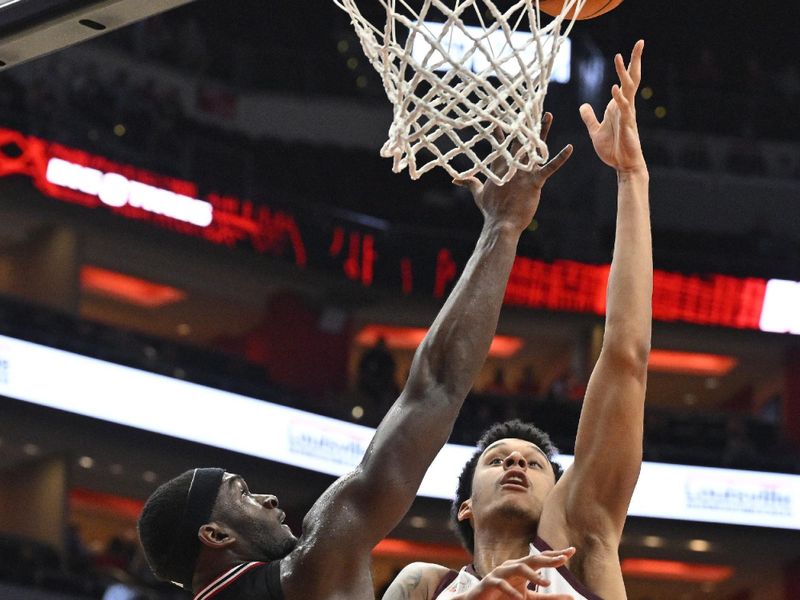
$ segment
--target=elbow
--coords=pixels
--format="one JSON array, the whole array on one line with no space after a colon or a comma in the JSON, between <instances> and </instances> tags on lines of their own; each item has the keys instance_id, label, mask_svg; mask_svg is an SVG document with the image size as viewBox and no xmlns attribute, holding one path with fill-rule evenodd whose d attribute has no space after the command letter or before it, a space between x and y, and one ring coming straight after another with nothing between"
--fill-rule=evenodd
<instances>
[{"instance_id":1,"label":"elbow","mask_svg":"<svg viewBox=\"0 0 800 600\"><path fill-rule=\"evenodd\" d=\"M650 352L650 342L649 337L645 340L637 342L633 341L617 342L607 342L603 344L602 354L605 359L611 363L616 370L630 373L642 378L646 375Z\"/></svg>"},{"instance_id":2,"label":"elbow","mask_svg":"<svg viewBox=\"0 0 800 600\"><path fill-rule=\"evenodd\" d=\"M405 390L408 396L416 398L424 398L428 402L438 400L450 403L462 401L467 394L472 382L470 374L463 366L464 361L459 359L455 351L446 357L440 349L424 340L418 349L411 367Z\"/></svg>"}]
</instances>

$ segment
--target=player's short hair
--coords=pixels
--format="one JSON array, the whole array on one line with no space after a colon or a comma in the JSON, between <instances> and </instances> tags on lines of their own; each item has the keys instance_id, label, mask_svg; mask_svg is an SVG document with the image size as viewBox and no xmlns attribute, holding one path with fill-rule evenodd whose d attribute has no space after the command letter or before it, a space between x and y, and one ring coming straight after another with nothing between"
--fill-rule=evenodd
<instances>
[{"instance_id":1,"label":"player's short hair","mask_svg":"<svg viewBox=\"0 0 800 600\"><path fill-rule=\"evenodd\" d=\"M520 439L532 442L544 452L552 467L557 482L563 473L561 465L553 460L554 456L558 454L558 450L551 441L549 435L532 424L524 422L518 419L508 421L494 424L485 431L480 438L474 453L464 466L460 476L455 498L451 507L451 518L455 526L456 531L464 546L470 553L474 553L474 532L471 524L468 520L458 521L458 515L459 509L463 502L471 497L473 479L476 467L480 457L487 447L497 441L504 439Z\"/></svg>"},{"instance_id":2,"label":"player's short hair","mask_svg":"<svg viewBox=\"0 0 800 600\"><path fill-rule=\"evenodd\" d=\"M159 486L146 502L137 524L138 533L147 561L155 575L161 579L179 584L186 589L191 589L194 567L200 548L197 532L210 518L224 473L224 469L210 468L189 470Z\"/></svg>"}]
</instances>

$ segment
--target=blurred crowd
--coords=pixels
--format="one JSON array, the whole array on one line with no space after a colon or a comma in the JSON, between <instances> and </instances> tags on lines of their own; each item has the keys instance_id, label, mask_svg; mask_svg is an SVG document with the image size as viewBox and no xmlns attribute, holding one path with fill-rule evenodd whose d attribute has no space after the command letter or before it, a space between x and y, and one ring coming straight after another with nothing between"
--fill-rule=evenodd
<instances>
[{"instance_id":1,"label":"blurred crowd","mask_svg":"<svg viewBox=\"0 0 800 600\"><path fill-rule=\"evenodd\" d=\"M382 339L361 353L351 387L337 398L328 395L324 401L273 383L263 366L249 362L243 356L203 350L106 326L4 299L0 304L0 332L15 337L290 406L374 426L397 395L402 378L396 357ZM29 586L100 600L176 600L186 597L179 589L153 580L132 532L120 533L100 547L89 547L82 539L79 527L72 525L66 534L66 551L61 555L47 545L0 534L0 591L3 584ZM656 407L646 409L644 458L651 461L706 466L800 473L800 458L796 450L782 440L779 429L780 396L767 409L775 409L775 414L748 414L741 412L706 412ZM522 366L512 378L500 364L486 384L472 392L454 428L451 442L472 445L483 430L493 422L517 417L533 422L548 432L562 452L572 453L586 381L569 368L547 382L541 381L532 365ZM359 414L351 410L354 401L361 403Z\"/></svg>"},{"instance_id":2,"label":"blurred crowd","mask_svg":"<svg viewBox=\"0 0 800 600\"><path fill-rule=\"evenodd\" d=\"M188 594L169 584L157 581L147 565L134 532L112 537L99 548L91 548L82 538L80 528L74 523L66 527L64 552L59 552L48 544L0 533L0 593L7 593L15 597L23 589L35 588L43 591L41 598L65 598L87 600L179 600L188 598Z\"/></svg>"},{"instance_id":3,"label":"blurred crowd","mask_svg":"<svg viewBox=\"0 0 800 600\"><path fill-rule=\"evenodd\" d=\"M301 384L274 383L264 364L252 361L228 343L226 352L159 339L3 299L0 303L0 333L121 364L333 417L375 426L396 397L404 376L398 369L394 355L382 341L363 351L349 389L323 391L316 395L304 391ZM796 473L800 473L800 454L783 440L779 429L780 401L778 396L763 414L654 407L647 408L645 431L645 459L663 462ZM487 426L498 420L521 418L535 422L548 431L562 452L572 453L580 409L587 381L569 367L543 385L532 365L527 365L511 381L502 366L496 367L489 384L473 390L455 426L451 441L471 445ZM355 404L363 408L356 416L351 409Z\"/></svg>"},{"instance_id":4,"label":"blurred crowd","mask_svg":"<svg viewBox=\"0 0 800 600\"><path fill-rule=\"evenodd\" d=\"M739 136L748 140L761 139L784 139L797 141L800 137L800 68L793 58L765 63L757 56L749 55L740 60L723 55L708 46L701 45L695 58L679 73L675 85L683 122L683 128L726 136Z\"/></svg>"},{"instance_id":5,"label":"blurred crowd","mask_svg":"<svg viewBox=\"0 0 800 600\"><path fill-rule=\"evenodd\" d=\"M211 14L201 6L191 11L175 11L124 29L103 39L103 43L133 54L138 60L155 62L188 72L193 76L221 80L240 90L277 90L302 94L350 96L362 100L385 101L380 77L363 57L358 40L334 7L325 7L329 18L307 19L286 13L278 19L267 18L264 3L243 2L237 15ZM791 57L766 62L753 53L720 52L717 47L700 40L693 55L683 57L679 53L662 55L645 83L652 93L642 97L644 107L664 106L665 110L657 119L647 119L648 126L752 139L797 140L800 135L800 69ZM249 28L242 25L249 20L260 24ZM612 13L603 17L612 21L618 16ZM603 25L614 30L614 22Z\"/></svg>"}]
</instances>

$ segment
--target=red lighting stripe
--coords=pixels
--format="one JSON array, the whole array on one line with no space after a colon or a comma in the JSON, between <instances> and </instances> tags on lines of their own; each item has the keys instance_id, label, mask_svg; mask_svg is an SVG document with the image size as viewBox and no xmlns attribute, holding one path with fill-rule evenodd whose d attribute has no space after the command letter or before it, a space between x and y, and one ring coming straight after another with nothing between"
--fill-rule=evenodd
<instances>
[{"instance_id":1,"label":"red lighting stripe","mask_svg":"<svg viewBox=\"0 0 800 600\"><path fill-rule=\"evenodd\" d=\"M373 556L380 557L401 558L410 561L416 561L424 559L430 560L449 561L460 563L467 563L470 559L469 554L460 546L440 544L423 543L397 539L383 539L373 550Z\"/></svg>"},{"instance_id":2,"label":"red lighting stripe","mask_svg":"<svg viewBox=\"0 0 800 600\"><path fill-rule=\"evenodd\" d=\"M413 291L413 269L411 259L407 257L402 258L400 263L401 271L401 287L404 295L410 295Z\"/></svg>"},{"instance_id":3,"label":"red lighting stripe","mask_svg":"<svg viewBox=\"0 0 800 600\"><path fill-rule=\"evenodd\" d=\"M69 491L69 498L70 506L73 510L77 508L108 513L135 521L138 517L144 505L143 501L133 499L79 488L75 488Z\"/></svg>"},{"instance_id":4,"label":"red lighting stripe","mask_svg":"<svg viewBox=\"0 0 800 600\"><path fill-rule=\"evenodd\" d=\"M648 367L650 371L677 373L710 376L723 376L727 374L738 365L738 360L730 356L712 354L653 349L650 354Z\"/></svg>"},{"instance_id":5,"label":"red lighting stripe","mask_svg":"<svg viewBox=\"0 0 800 600\"><path fill-rule=\"evenodd\" d=\"M371 324L363 327L356 337L356 341L359 345L369 347L375 345L379 338L383 338L390 349L412 350L417 348L425 336L428 330L424 328L418 328L394 326L379 324ZM517 337L498 335L493 338L488 355L493 357L506 358L513 356L523 345L523 340Z\"/></svg>"},{"instance_id":6,"label":"red lighting stripe","mask_svg":"<svg viewBox=\"0 0 800 600\"><path fill-rule=\"evenodd\" d=\"M741 279L723 275L691 276L655 270L654 275L653 306L653 318L662 321L676 321L704 325L758 330L768 281L756 278ZM558 261L550 263L517 256L505 295L505 304L544 310L590 312L600 315L604 314L606 287L610 266L585 264L571 261Z\"/></svg>"},{"instance_id":7,"label":"red lighting stripe","mask_svg":"<svg viewBox=\"0 0 800 600\"><path fill-rule=\"evenodd\" d=\"M676 580L694 583L720 583L732 577L734 569L727 566L700 564L663 560L632 558L622 560L622 570L624 575L631 577L666 580Z\"/></svg>"},{"instance_id":8,"label":"red lighting stripe","mask_svg":"<svg viewBox=\"0 0 800 600\"><path fill-rule=\"evenodd\" d=\"M82 289L88 292L109 297L145 308L156 308L181 301L186 298L185 292L176 288L128 275L92 266L82 266L80 276Z\"/></svg>"}]
</instances>

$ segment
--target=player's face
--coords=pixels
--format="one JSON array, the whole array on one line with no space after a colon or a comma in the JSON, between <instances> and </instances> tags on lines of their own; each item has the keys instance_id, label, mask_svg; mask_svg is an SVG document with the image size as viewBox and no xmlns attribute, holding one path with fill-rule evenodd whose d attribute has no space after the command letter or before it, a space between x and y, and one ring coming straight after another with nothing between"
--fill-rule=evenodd
<instances>
[{"instance_id":1,"label":"player's face","mask_svg":"<svg viewBox=\"0 0 800 600\"><path fill-rule=\"evenodd\" d=\"M295 547L297 540L288 526L284 524L285 513L279 508L277 496L267 494L257 494L251 493L244 479L237 475L225 473L218 497L217 508L220 518L237 539L237 549L246 559L267 561L280 559L285 556Z\"/></svg>"},{"instance_id":2,"label":"player's face","mask_svg":"<svg viewBox=\"0 0 800 600\"><path fill-rule=\"evenodd\" d=\"M533 443L521 439L511 438L497 441L489 446L480 456L474 473L471 498L461 506L460 519L471 519L474 530L486 525L490 526L500 520L504 523L522 527L535 527L540 518L545 499L555 485L555 476L549 461L543 452Z\"/></svg>"}]
</instances>

